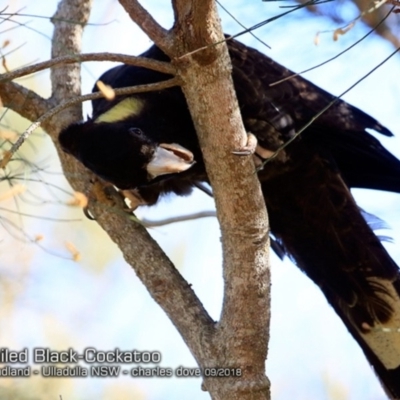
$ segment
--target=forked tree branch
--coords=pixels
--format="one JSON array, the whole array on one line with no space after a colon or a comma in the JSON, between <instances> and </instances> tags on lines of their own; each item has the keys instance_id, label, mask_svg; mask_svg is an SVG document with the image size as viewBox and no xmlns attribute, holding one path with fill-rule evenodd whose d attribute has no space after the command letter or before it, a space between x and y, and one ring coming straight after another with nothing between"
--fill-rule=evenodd
<instances>
[{"instance_id":1,"label":"forked tree branch","mask_svg":"<svg viewBox=\"0 0 400 400\"><path fill-rule=\"evenodd\" d=\"M142 225L134 222L123 213L114 212L115 205L121 209L124 205L119 195L116 191L97 182L89 193L91 212L113 241L117 243L123 253L126 260L130 263L153 297L169 316L180 332L185 332L184 338L195 353L199 353L201 348L200 341L210 335L214 328L213 322L190 287L175 268L156 242L152 239ZM64 108L67 103L68 108L57 114L57 118L49 119L43 124L57 147L64 172L74 190L87 193L96 178L85 169L75 160L61 151L57 141L57 135L62 128L82 118L80 91L80 64L76 62L71 64L79 53L82 33L89 16L91 0L61 0L53 21L55 27L53 39L52 55L56 61L51 62L52 98L45 100L16 83L6 82L0 84L1 94L6 101L8 106L33 121L38 121L46 113L58 111L56 106ZM160 89L178 84L178 79L174 78L169 81L147 86ZM116 89L117 94L121 92L128 93L138 92L138 88ZM140 60L144 65L158 68L163 63L144 63ZM101 92L85 96L90 99L102 96ZM171 73L174 69L167 66L168 70L162 66L165 72ZM64 59L67 63L59 64L59 59ZM17 100L12 103L12 97ZM8 90L7 94L3 88ZM107 195L103 193L106 189Z\"/></svg>"},{"instance_id":2,"label":"forked tree branch","mask_svg":"<svg viewBox=\"0 0 400 400\"><path fill-rule=\"evenodd\" d=\"M193 292L177 271L158 245L149 235L144 227L117 213L110 211L113 207L105 207L97 201L91 203L91 211L101 226L108 234L112 240L118 244L126 259L146 286L152 296L168 315L180 332L185 332L185 340L190 342L191 348L195 348L200 339L207 336L209 331L213 328L212 321ZM79 64L61 66L62 71L53 71L53 78L55 90L52 97L56 98L79 87ZM53 44L53 55L59 57L65 54L77 54L80 50L79 44L81 33L77 28L70 28L70 32L66 32L67 26L57 20L55 24L55 31L54 40L62 40L63 36L76 35L75 41L68 40L66 44L62 46L55 42ZM56 15L59 18L78 21L79 9L72 16L67 13L83 2L79 0L64 0L61 4L67 7L60 7ZM81 178L78 183L74 177L74 170L71 170L72 174L70 180L72 186L77 190L82 187L82 183L86 180ZM117 202L118 196L113 189L109 194L112 198L112 204ZM70 157L68 163L64 162L64 167L67 171L71 162ZM66 73L70 80L60 80ZM60 154L61 160L65 159L65 154ZM124 206L120 200L119 207Z\"/></svg>"},{"instance_id":3,"label":"forked tree branch","mask_svg":"<svg viewBox=\"0 0 400 400\"><path fill-rule=\"evenodd\" d=\"M214 0L193 1L183 0L173 0L173 5L175 20L175 27L181 27L183 23L191 20L192 24L191 29L204 30L209 22L212 18L214 11Z\"/></svg>"},{"instance_id":4,"label":"forked tree branch","mask_svg":"<svg viewBox=\"0 0 400 400\"><path fill-rule=\"evenodd\" d=\"M131 265L154 299L164 310L178 330L183 333L182 337L193 352L200 352L204 341L209 342L209 338L214 331L214 323L189 285L184 279L156 242L152 238L141 224L132 222L122 213L111 212L108 210L116 206L122 209L124 205L119 194L112 191L107 194L110 208L104 206L104 200L102 203L96 202L92 203L90 210L95 216L97 221L106 231L110 237L120 248L126 261Z\"/></svg>"},{"instance_id":5,"label":"forked tree branch","mask_svg":"<svg viewBox=\"0 0 400 400\"><path fill-rule=\"evenodd\" d=\"M231 67L225 42L215 47L209 45L224 40L213 0L199 2L188 0L174 0L175 15L179 18L174 27L175 47L181 55L193 54L182 58L173 59L183 82L182 86L195 124L216 203L218 217L221 227L224 264L224 300L222 314L213 341L216 352L208 358L218 362L224 361L227 366L241 366L244 373L241 379L227 379L222 382L206 380L205 384L213 397L231 399L269 399L269 382L265 376L264 367L267 350L269 322L269 278L268 223L264 201L251 157L243 158L232 155L233 151L245 145L246 136L233 87L231 75ZM199 53L193 51L204 46L209 46Z\"/></svg>"},{"instance_id":6,"label":"forked tree branch","mask_svg":"<svg viewBox=\"0 0 400 400\"><path fill-rule=\"evenodd\" d=\"M168 315L177 328L201 367L219 367L236 368L241 371L241 376L232 376L222 379L205 377L205 387L214 399L247 399L264 400L269 398L269 385L264 372L267 344L269 312L268 224L263 200L251 157L238 157L231 153L246 144L246 137L232 84L229 59L225 43L182 59L173 60L194 120L216 201L217 212L221 226L224 262L225 294L221 322L216 326L192 290L142 225L133 222L121 213L113 212L115 206L122 207L122 200L114 189L104 188L100 183L94 184L89 208L102 227L117 244L153 297ZM55 27L52 46L52 57L56 60L63 57L73 64L51 64L52 98L45 100L14 83L0 83L1 95L6 98L9 106L34 121L58 104L80 96L80 64L75 57L81 50L81 37L90 12L91 0L62 0L53 19ZM172 57L185 54L223 39L213 0L203 1L177 0L173 3L177 20L172 34L160 27L146 10L135 0L119 0L131 17L163 51ZM74 189L86 193L94 177L77 162L58 149L65 174ZM45 127L58 148L57 135L62 128L82 118L81 104L74 104L46 123ZM3 88L11 89L19 100L13 105ZM215 132L225 132L221 136Z\"/></svg>"}]
</instances>

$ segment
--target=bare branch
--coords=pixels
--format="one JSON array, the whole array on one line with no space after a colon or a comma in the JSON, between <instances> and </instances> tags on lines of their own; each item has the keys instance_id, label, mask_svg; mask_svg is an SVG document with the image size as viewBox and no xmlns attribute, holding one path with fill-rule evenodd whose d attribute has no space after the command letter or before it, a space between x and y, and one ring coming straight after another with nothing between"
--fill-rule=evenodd
<instances>
[{"instance_id":1,"label":"bare branch","mask_svg":"<svg viewBox=\"0 0 400 400\"><path fill-rule=\"evenodd\" d=\"M210 61L219 53L212 49L218 44L225 42L224 35L216 36L216 32L218 32L218 21L213 16L215 13L215 4L213 0L206 0L198 2L187 0L174 0L173 3L175 16L176 20L174 26L174 32L178 38L183 38L189 33L187 28L190 24L192 32L190 32L192 43L191 49L179 49L179 54L175 55L181 58L185 57L189 54L191 55L201 50L199 57L206 59L210 57ZM197 55L192 58L196 59ZM175 44L179 44L178 40Z\"/></svg>"},{"instance_id":2,"label":"bare branch","mask_svg":"<svg viewBox=\"0 0 400 400\"><path fill-rule=\"evenodd\" d=\"M152 296L168 315L183 336L185 341L190 342L191 351L198 360L204 359L204 351L210 351L208 338L214 330L213 322L190 287L175 268L157 244L149 235L143 226L130 220L124 212L115 212L115 208L122 210L124 204L119 194L109 186L105 187L98 183L94 185L88 184L94 176L84 170L82 166L71 157L60 152L60 157L66 176L74 189L84 193L88 191L88 187L92 187L92 194L88 196L91 200L89 204L90 211L95 217L97 221L119 247L128 263L133 267L138 276L146 286ZM58 57L64 54L75 54L79 52L81 30L70 27L60 20L79 21L81 14L78 9L83 0L62 0L56 15L53 56ZM80 86L79 81L79 63L56 68L52 70L53 98L59 102L79 95ZM56 133L55 123L59 127L80 119L82 114L79 106L67 114L65 110L60 114L60 121L54 122L53 129ZM89 6L90 1L86 1L84 7ZM68 107L69 111L75 107ZM75 37L69 38L69 34Z\"/></svg>"},{"instance_id":3,"label":"bare branch","mask_svg":"<svg viewBox=\"0 0 400 400\"><path fill-rule=\"evenodd\" d=\"M306 69L297 73L294 73L284 78L274 82L269 85L270 87L277 85L293 78L304 74L305 73L318 68L338 58L347 52L360 43L370 35L376 31L387 19L394 9L393 6L388 12L373 28L360 38L351 45L340 52L334 56L312 67Z\"/></svg>"},{"instance_id":4,"label":"bare branch","mask_svg":"<svg viewBox=\"0 0 400 400\"><path fill-rule=\"evenodd\" d=\"M242 24L240 20L233 15L220 1L216 0L216 2L220 8L221 8L237 23L243 28L246 30L248 30L248 28L244 25ZM263 45L269 49L271 49L271 46L270 46L256 35L251 31L249 31L250 35Z\"/></svg>"},{"instance_id":5,"label":"bare branch","mask_svg":"<svg viewBox=\"0 0 400 400\"><path fill-rule=\"evenodd\" d=\"M189 0L174 0L173 2L175 21L176 26L179 26L190 18L195 29L203 29L207 24L204 23L204 21L209 21L212 14L214 10L214 0L193 1Z\"/></svg>"},{"instance_id":6,"label":"bare branch","mask_svg":"<svg viewBox=\"0 0 400 400\"><path fill-rule=\"evenodd\" d=\"M138 57L115 53L90 53L86 54L77 54L70 56L64 56L18 69L4 74L0 74L0 82L9 81L24 76L58 65L89 61L107 61L122 62L126 64L133 65L150 69L164 73L174 75L175 73L175 68L170 63L162 62L143 57Z\"/></svg>"},{"instance_id":7,"label":"bare branch","mask_svg":"<svg viewBox=\"0 0 400 400\"><path fill-rule=\"evenodd\" d=\"M148 228L161 226L170 224L175 223L188 221L203 218L212 217L216 217L216 212L214 211L204 211L200 212L186 215L183 215L175 217L167 218L159 220L155 220L141 219L140 221L144 226Z\"/></svg>"},{"instance_id":8,"label":"bare branch","mask_svg":"<svg viewBox=\"0 0 400 400\"><path fill-rule=\"evenodd\" d=\"M78 54L81 50L81 44L83 29L88 20L91 8L92 0L62 0L59 4L56 12L52 20L55 27L52 42L52 58L56 58L67 55ZM80 64L76 63L71 66L53 66L51 70L52 94L53 99L57 103L65 99L80 95ZM76 108L68 110L72 118L81 119L81 107L77 106Z\"/></svg>"},{"instance_id":9,"label":"bare branch","mask_svg":"<svg viewBox=\"0 0 400 400\"><path fill-rule=\"evenodd\" d=\"M232 152L245 146L246 136L232 84L231 69L226 45L211 46L204 51L175 62L179 78L167 82L181 83L187 99L199 137L209 178L213 186L219 219L221 224L224 262L225 294L221 322L216 326L190 287L142 225L133 221L121 210L124 204L120 195L112 187L92 182L95 178L69 155L59 152L65 175L75 190L85 193L89 199L89 209L98 222L122 251L126 260L133 268L152 296L168 315L177 328L201 367L221 366L241 369L242 375L219 379L205 378L205 386L215 398L266 400L269 396L269 385L264 372L264 362L266 357L269 314L268 227L265 206L251 156L236 157ZM55 27L53 39L51 72L52 96L47 102L42 99L42 114L35 114L34 120L47 120L46 128L60 151L56 138L61 128L82 118L80 101L101 97L101 93L80 97L80 60L76 56L80 51L83 28L89 17L91 0L62 0L52 21ZM136 0L119 0L128 13L152 39L170 56L180 55L222 40L223 36L212 0L198 1L176 0L175 5L179 19L174 31L174 38L154 20ZM61 57L65 57L62 65L57 64ZM58 111L58 118L49 119ZM224 135L214 133L222 130Z\"/></svg>"},{"instance_id":10,"label":"bare branch","mask_svg":"<svg viewBox=\"0 0 400 400\"><path fill-rule=\"evenodd\" d=\"M148 35L150 39L154 42L167 54L171 54L172 48L172 43L169 36L169 32L158 24L154 19L151 14L148 13L146 9L142 7L140 3L136 0L119 0L120 3L124 8L134 22Z\"/></svg>"},{"instance_id":11,"label":"bare branch","mask_svg":"<svg viewBox=\"0 0 400 400\"><path fill-rule=\"evenodd\" d=\"M4 83L0 83L0 96L4 106L11 109L26 118L32 121L36 120L50 109L50 103L34 92L14 82L6 82Z\"/></svg>"},{"instance_id":12,"label":"bare branch","mask_svg":"<svg viewBox=\"0 0 400 400\"><path fill-rule=\"evenodd\" d=\"M228 379L218 383L205 379L205 385L214 398L247 399L269 399L269 384L264 371L264 364L267 352L269 317L268 221L264 201L251 157L236 157L232 152L245 146L247 141L232 82L231 67L226 45L222 44L218 46L210 46L205 50L183 59L175 59L175 64L183 81L182 87L195 124L217 207L217 213L221 226L224 263L224 300L222 313L213 342L215 349L222 349L209 356L208 362L218 362L220 357L227 366L242 367L243 376L232 381ZM182 12L176 11L182 19L174 29L176 44L181 54L186 54L196 49L223 40L223 35L214 7L208 8L209 2L193 2L177 0L174 7L186 7ZM207 16L207 25L199 16Z\"/></svg>"},{"instance_id":13,"label":"bare branch","mask_svg":"<svg viewBox=\"0 0 400 400\"><path fill-rule=\"evenodd\" d=\"M127 262L134 267L136 273L149 291L154 300L160 305L180 332L184 332L183 338L189 345L196 359L203 359L203 352L207 347L207 342L214 329L214 323L189 285L171 263L163 251L151 237L143 226L128 219L126 213L114 213L109 211L109 207L115 207L122 209L124 204L122 198L113 188L107 194L108 207L103 203L95 202L90 205L90 210L96 219L122 251Z\"/></svg>"}]
</instances>

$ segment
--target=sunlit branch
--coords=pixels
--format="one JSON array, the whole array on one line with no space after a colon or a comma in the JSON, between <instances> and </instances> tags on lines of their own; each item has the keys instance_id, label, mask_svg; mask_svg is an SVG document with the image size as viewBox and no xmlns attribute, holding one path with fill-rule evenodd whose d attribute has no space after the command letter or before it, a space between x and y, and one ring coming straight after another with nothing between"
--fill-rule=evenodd
<instances>
[{"instance_id":1,"label":"sunlit branch","mask_svg":"<svg viewBox=\"0 0 400 400\"><path fill-rule=\"evenodd\" d=\"M162 62L143 57L128 56L123 54L113 53L90 53L86 54L79 54L68 56L64 56L56 58L22 68L6 73L0 75L0 82L8 81L40 71L61 64L68 64L77 62L94 61L109 61L122 62L126 64L133 65L150 69L164 73L173 75L175 72L175 68L170 63Z\"/></svg>"},{"instance_id":2,"label":"sunlit branch","mask_svg":"<svg viewBox=\"0 0 400 400\"><path fill-rule=\"evenodd\" d=\"M124 8L134 22L147 34L149 38L161 48L164 52L168 54L171 49L171 44L168 35L168 31L159 25L148 11L136 0L119 0L120 3Z\"/></svg>"},{"instance_id":3,"label":"sunlit branch","mask_svg":"<svg viewBox=\"0 0 400 400\"><path fill-rule=\"evenodd\" d=\"M4 82L0 84L0 96L4 107L9 108L31 121L35 121L42 115L48 111L51 107L48 101L43 98L33 91L26 88L15 82Z\"/></svg>"}]
</instances>

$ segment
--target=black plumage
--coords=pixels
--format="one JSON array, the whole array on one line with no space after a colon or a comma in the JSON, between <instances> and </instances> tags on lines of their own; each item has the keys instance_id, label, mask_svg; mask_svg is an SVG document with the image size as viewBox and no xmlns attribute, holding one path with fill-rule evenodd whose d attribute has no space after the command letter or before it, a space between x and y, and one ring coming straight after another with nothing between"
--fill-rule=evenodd
<instances>
[{"instance_id":1,"label":"black plumage","mask_svg":"<svg viewBox=\"0 0 400 400\"><path fill-rule=\"evenodd\" d=\"M160 176L185 171L193 165L193 154L177 143L161 143L148 136L138 127L132 126L131 120L114 120L115 116L112 111L111 114L104 113L101 117L92 119L84 123L74 123L60 133L59 140L63 149L77 158L88 168L95 172L100 177L121 189L133 189ZM141 103L130 98L122 100L117 106L118 110L117 114L118 118L135 108L142 111ZM110 141L110 129L113 140ZM106 122L111 119L112 123Z\"/></svg>"},{"instance_id":2,"label":"black plumage","mask_svg":"<svg viewBox=\"0 0 400 400\"><path fill-rule=\"evenodd\" d=\"M400 192L400 162L383 147L366 129L372 129L386 136L393 135L387 129L370 116L344 102L339 100L287 147L258 174L270 216L271 232L296 263L320 288L360 345L391 397L400 399L400 335L396 331L400 326L400 279L398 267L388 254L363 217L350 192L348 187L360 187ZM64 149L75 156L98 175L122 189L135 189L148 204L155 204L160 194L171 192L186 195L197 181L208 181L193 124L183 95L179 87L159 91L128 96L136 102L131 113L123 114L123 118L103 118L112 110L116 111L126 98L122 97L110 102L104 99L93 100L93 117L89 121L71 126L60 134L60 141ZM258 141L257 153L261 156L272 154L319 111L332 101L334 97L301 77L295 77L275 86L269 84L293 74L258 51L229 40L228 45L233 67L232 75L245 128L256 136ZM188 157L185 170L153 176L146 169L151 157L143 153L140 146L130 138L132 128L141 129L140 141L147 141L153 151L161 144L177 144L188 150L195 160L194 165ZM139 67L123 65L109 70L99 79L115 88L162 81L171 76ZM164 61L169 59L154 45L141 56Z\"/></svg>"}]
</instances>

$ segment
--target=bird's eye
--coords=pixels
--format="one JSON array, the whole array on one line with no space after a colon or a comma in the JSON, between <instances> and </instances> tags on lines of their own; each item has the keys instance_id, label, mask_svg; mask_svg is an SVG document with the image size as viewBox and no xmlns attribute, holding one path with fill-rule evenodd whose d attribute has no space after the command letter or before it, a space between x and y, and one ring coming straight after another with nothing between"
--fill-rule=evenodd
<instances>
[{"instance_id":1,"label":"bird's eye","mask_svg":"<svg viewBox=\"0 0 400 400\"><path fill-rule=\"evenodd\" d=\"M130 127L129 132L137 136L144 136L144 134L142 130L138 128L131 128Z\"/></svg>"}]
</instances>

